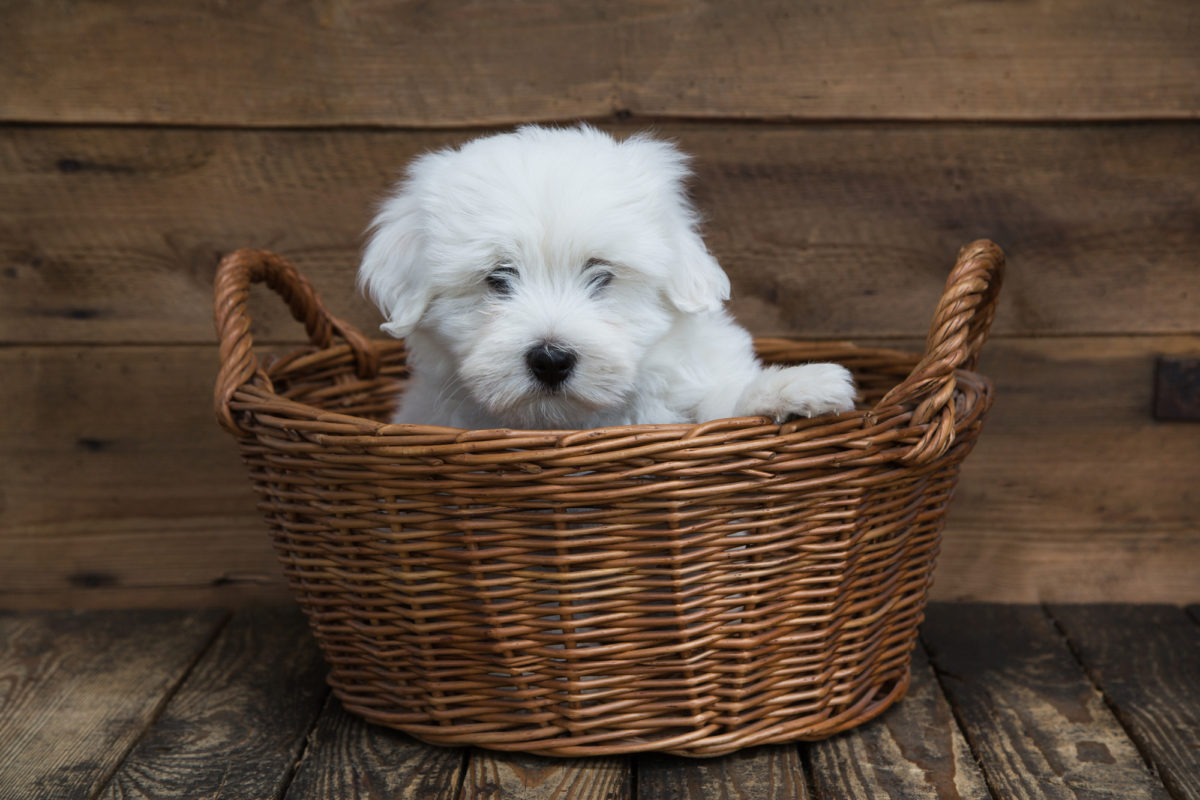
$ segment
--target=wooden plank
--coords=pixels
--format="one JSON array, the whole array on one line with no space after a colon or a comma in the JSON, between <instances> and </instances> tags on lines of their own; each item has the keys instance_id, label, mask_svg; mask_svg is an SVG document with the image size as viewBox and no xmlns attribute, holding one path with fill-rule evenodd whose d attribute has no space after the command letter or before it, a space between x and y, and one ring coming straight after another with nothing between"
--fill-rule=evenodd
<instances>
[{"instance_id":1,"label":"wooden plank","mask_svg":"<svg viewBox=\"0 0 1200 800\"><path fill-rule=\"evenodd\" d=\"M354 798L358 800L453 800L458 797L466 766L468 751L423 744L398 731L367 723L345 711L338 700L330 695L286 795L286 800L309 800L313 798Z\"/></svg>"},{"instance_id":2,"label":"wooden plank","mask_svg":"<svg viewBox=\"0 0 1200 800\"><path fill-rule=\"evenodd\" d=\"M1116 0L1039 6L967 3L870 3L836 7L780 0L711 4L627 0L602 4L545 4L525 0L479 5L460 0L433 4L311 6L299 3L181 6L158 0L124 3L119 12L95 0L47 4L26 0L5 4L6 25L0 43L0 83L6 86L0 118L23 121L265 125L458 125L597 116L619 111L661 117L982 119L1110 119L1195 116L1200 108L1195 6L1183 0L1149 0L1132 9Z\"/></svg>"},{"instance_id":3,"label":"wooden plank","mask_svg":"<svg viewBox=\"0 0 1200 800\"><path fill-rule=\"evenodd\" d=\"M328 694L324 679L327 670L301 612L294 606L262 607L237 612L149 730L119 768L99 797L108 798L214 798L279 797L288 783L301 748Z\"/></svg>"},{"instance_id":4,"label":"wooden plank","mask_svg":"<svg viewBox=\"0 0 1200 800\"><path fill-rule=\"evenodd\" d=\"M0 420L0 549L17 560L2 568L5 592L50 593L63 590L82 592L160 587L239 587L279 581L279 568L233 440L215 425L208 399L215 370L212 348L84 348L0 349L0 373L9 377L0 388L0 406L7 410Z\"/></svg>"},{"instance_id":5,"label":"wooden plank","mask_svg":"<svg viewBox=\"0 0 1200 800\"><path fill-rule=\"evenodd\" d=\"M1107 605L1053 605L1048 609L1087 671L1141 751L1161 777L1173 798L1200 798L1200 630L1179 606Z\"/></svg>"},{"instance_id":6,"label":"wooden plank","mask_svg":"<svg viewBox=\"0 0 1200 800\"><path fill-rule=\"evenodd\" d=\"M820 800L840 800L847 797L880 799L915 800L926 798L933 800L977 800L991 797L983 777L953 716L923 649L918 645L913 655L912 682L907 696L877 720L841 735L808 745L816 798Z\"/></svg>"},{"instance_id":7,"label":"wooden plank","mask_svg":"<svg viewBox=\"0 0 1200 800\"><path fill-rule=\"evenodd\" d=\"M0 798L31 800L93 796L154 718L164 702L209 643L226 615L220 612L126 611L122 612L0 613L0 686L5 686L0 711Z\"/></svg>"},{"instance_id":8,"label":"wooden plank","mask_svg":"<svg viewBox=\"0 0 1200 800\"><path fill-rule=\"evenodd\" d=\"M971 748L979 759L994 795L1005 798L1162 798L1169 796L1096 691L1077 666L1066 644L1039 607L960 604L930 606L921 634Z\"/></svg>"},{"instance_id":9,"label":"wooden plank","mask_svg":"<svg viewBox=\"0 0 1200 800\"><path fill-rule=\"evenodd\" d=\"M1194 82L1200 73L1200 59L1195 46L1196 7L1185 2L1139 2L1136 12L1116 2L1028 5L977 3L861 3L830 6L784 0L747 3L679 4L677 13L658 17L637 28L624 70L621 103L634 113L699 117L974 119L1105 119L1197 116L1200 94Z\"/></svg>"},{"instance_id":10,"label":"wooden plank","mask_svg":"<svg viewBox=\"0 0 1200 800\"><path fill-rule=\"evenodd\" d=\"M755 747L712 759L696 759L659 755L642 755L636 761L637 800L809 800L803 765L796 745Z\"/></svg>"},{"instance_id":11,"label":"wooden plank","mask_svg":"<svg viewBox=\"0 0 1200 800\"><path fill-rule=\"evenodd\" d=\"M1200 245L1200 136L1194 123L1115 126L854 125L758 126L673 123L656 128L695 156L694 196L707 219L706 238L735 283L731 310L757 332L831 338L923 336L957 248L979 235L995 238L1011 255L995 331L1005 335L1200 333L1194 301L1200 290L1194 256ZM0 127L0 343L209 343L213 340L211 283L220 254L245 245L275 249L293 259L335 312L372 333L381 319L353 287L358 254L372 208L404 165L420 151L463 141L469 132L163 130L127 128L48 128ZM262 288L250 300L255 334L261 340L297 341L304 335L278 299ZM622 136L642 126L629 123L608 126Z\"/></svg>"},{"instance_id":12,"label":"wooden plank","mask_svg":"<svg viewBox=\"0 0 1200 800\"><path fill-rule=\"evenodd\" d=\"M6 86L0 119L22 121L264 125L458 125L608 115L615 108L614 83L619 47L612 40L611 12L594 4L541 5L527 0L481 5L460 0L431 4L306 6L302 3L179 6L162 0L137 0L116 10L94 0L77 0L53 6L30 0L5 4L6 26L0 42L0 83Z\"/></svg>"},{"instance_id":13,"label":"wooden plank","mask_svg":"<svg viewBox=\"0 0 1200 800\"><path fill-rule=\"evenodd\" d=\"M140 604L159 605L189 599L224 602L220 590L228 587L230 603L279 580L279 568L233 441L213 422L209 405L216 349L211 346L82 348L46 347L1 349L0 421L0 604L33 607L52 603L103 604L107 592ZM1196 351L1199 337L1098 337L1047 340L1001 339L989 343L982 368L997 384L998 399L978 446L965 465L960 489L950 513L933 591L939 599L1027 601L1200 601L1195 565L1200 562L1200 506L1196 500L1200 427L1150 421L1152 361L1158 353Z\"/></svg>"},{"instance_id":14,"label":"wooden plank","mask_svg":"<svg viewBox=\"0 0 1200 800\"><path fill-rule=\"evenodd\" d=\"M630 800L633 796L631 761L624 757L599 757L583 759L560 759L516 753L477 750L472 752L460 796L461 800L473 800L477 798L520 798L524 800Z\"/></svg>"},{"instance_id":15,"label":"wooden plank","mask_svg":"<svg viewBox=\"0 0 1200 800\"><path fill-rule=\"evenodd\" d=\"M174 583L136 587L108 586L85 587L72 585L40 591L0 591L0 609L16 611L92 609L128 609L135 608L186 609L220 607L235 609L264 604L275 605L292 601L293 595L279 577L273 576L262 581L215 581L205 584L206 575L183 575ZM148 542L138 542L135 546L161 547L162 542L155 540ZM210 529L205 535L214 535Z\"/></svg>"}]
</instances>

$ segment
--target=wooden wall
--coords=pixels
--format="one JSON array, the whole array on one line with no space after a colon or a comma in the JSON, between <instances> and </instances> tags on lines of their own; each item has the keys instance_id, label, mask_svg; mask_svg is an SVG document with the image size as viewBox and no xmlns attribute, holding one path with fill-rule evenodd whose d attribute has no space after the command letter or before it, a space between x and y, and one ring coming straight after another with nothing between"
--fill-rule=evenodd
<instances>
[{"instance_id":1,"label":"wooden wall","mask_svg":"<svg viewBox=\"0 0 1200 800\"><path fill-rule=\"evenodd\" d=\"M217 360L211 321L211 282L219 255L240 246L270 247L295 259L335 310L371 331L379 320L352 289L356 255L374 203L412 155L517 122L591 120L619 134L650 127L693 152L709 243L734 279L734 311L757 333L918 344L957 246L982 235L997 240L1010 254L1009 278L982 369L996 381L999 399L951 513L934 593L939 599L1200 601L1200 424L1156 422L1151 412L1155 357L1200 355L1200 10L1191 0L868 3L648 0L584 3L498 2L128 2L12 0L0 11L0 606L175 605L282 596L276 565L232 442L213 422L209 397ZM302 337L277 301L263 293L254 297L255 334L268 350Z\"/></svg>"}]
</instances>

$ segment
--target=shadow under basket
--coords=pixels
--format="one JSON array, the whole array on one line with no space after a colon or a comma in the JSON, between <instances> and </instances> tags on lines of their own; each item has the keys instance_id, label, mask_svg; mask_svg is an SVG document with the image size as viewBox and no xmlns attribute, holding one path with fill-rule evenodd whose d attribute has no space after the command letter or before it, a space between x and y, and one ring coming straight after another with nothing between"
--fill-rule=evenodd
<instances>
[{"instance_id":1,"label":"shadow under basket","mask_svg":"<svg viewBox=\"0 0 1200 800\"><path fill-rule=\"evenodd\" d=\"M1005 259L995 244L981 240L962 249L935 313L924 355L838 344L762 339L755 344L767 364L834 360L853 370L863 399L859 411L778 424L758 416L686 425L646 425L575 431L465 430L386 422L407 376L404 343L371 340L327 311L307 281L284 259L264 251L237 251L221 262L214 287L222 365L214 394L218 420L238 441L289 583L330 666L329 682L347 710L429 742L568 756L657 751L711 757L752 745L824 738L875 717L904 694L948 503L992 398L991 382L972 371L993 317ZM313 345L263 363L254 354L246 301L251 283L261 281L281 294Z\"/></svg>"}]
</instances>

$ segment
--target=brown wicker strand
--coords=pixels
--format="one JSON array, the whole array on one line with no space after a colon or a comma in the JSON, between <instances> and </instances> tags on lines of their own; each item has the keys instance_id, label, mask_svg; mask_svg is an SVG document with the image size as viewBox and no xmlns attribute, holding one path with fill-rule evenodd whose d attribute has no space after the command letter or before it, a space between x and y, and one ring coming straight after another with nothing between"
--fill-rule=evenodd
<instances>
[{"instance_id":1,"label":"brown wicker strand","mask_svg":"<svg viewBox=\"0 0 1200 800\"><path fill-rule=\"evenodd\" d=\"M1004 253L992 242L981 239L962 248L935 311L926 342L925 354L906 379L886 394L875 407L875 414L880 414L889 406L920 401L912 420L917 425L931 424L928 431L901 460L914 465L926 463L941 456L953 443L955 424L953 403L956 369L973 370L993 320L1004 273Z\"/></svg>"},{"instance_id":2,"label":"brown wicker strand","mask_svg":"<svg viewBox=\"0 0 1200 800\"><path fill-rule=\"evenodd\" d=\"M229 402L236 390L259 371L259 363L254 353L247 305L250 284L263 281L286 301L294 318L304 324L309 339L316 347L329 348L335 332L347 341L353 351L358 377L373 378L379 371L378 356L370 341L352 326L330 314L308 281L286 259L267 251L243 249L227 255L219 264L214 283L214 318L218 336L221 365L214 393L215 412L219 422L231 433L239 436L240 430L229 408Z\"/></svg>"}]
</instances>

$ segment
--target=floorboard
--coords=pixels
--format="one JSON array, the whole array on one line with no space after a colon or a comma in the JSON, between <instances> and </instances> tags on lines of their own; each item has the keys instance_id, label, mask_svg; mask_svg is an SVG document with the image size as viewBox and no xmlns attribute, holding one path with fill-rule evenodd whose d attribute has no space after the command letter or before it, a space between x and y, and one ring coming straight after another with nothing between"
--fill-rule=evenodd
<instances>
[{"instance_id":1,"label":"floorboard","mask_svg":"<svg viewBox=\"0 0 1200 800\"><path fill-rule=\"evenodd\" d=\"M967 745L923 649L918 647L913 656L912 681L907 697L887 712L876 722L808 746L816 800L841 800L846 797L905 800L981 800L991 797L982 774Z\"/></svg>"},{"instance_id":2,"label":"floorboard","mask_svg":"<svg viewBox=\"0 0 1200 800\"><path fill-rule=\"evenodd\" d=\"M1004 800L1090 798L1167 800L1167 793L1073 658L1065 642L1040 607L962 604L931 606L921 634L973 752L978 757L993 793Z\"/></svg>"},{"instance_id":3,"label":"floorboard","mask_svg":"<svg viewBox=\"0 0 1200 800\"><path fill-rule=\"evenodd\" d=\"M149 611L99 612L3 613L0 621L0 798L15 800L54 800L92 797L138 739L206 647L226 617L224 613Z\"/></svg>"},{"instance_id":4,"label":"floorboard","mask_svg":"<svg viewBox=\"0 0 1200 800\"><path fill-rule=\"evenodd\" d=\"M700 760L651 754L637 757L637 799L642 800L810 800L804 768L798 748L794 744L753 748L724 756Z\"/></svg>"},{"instance_id":5,"label":"floorboard","mask_svg":"<svg viewBox=\"0 0 1200 800\"><path fill-rule=\"evenodd\" d=\"M520 798L524 800L630 800L633 796L631 761L624 757L606 757L579 759L559 759L516 753L475 750L471 755L465 781L460 794L460 800L474 800L478 798Z\"/></svg>"},{"instance_id":6,"label":"floorboard","mask_svg":"<svg viewBox=\"0 0 1200 800\"><path fill-rule=\"evenodd\" d=\"M1086 798L1200 800L1196 779L1200 772L1200 606L931 604L913 662L913 680L906 698L873 722L820 742L758 747L710 760L656 754L570 759L430 745L348 714L324 686L325 668L301 615L291 607L251 606L234 611L0 612L0 798L236 798L406 800L817 800Z\"/></svg>"},{"instance_id":7,"label":"floorboard","mask_svg":"<svg viewBox=\"0 0 1200 800\"><path fill-rule=\"evenodd\" d=\"M108 800L143 797L164 800L171 798L276 798L287 785L298 754L327 694L325 683L326 667L298 609L284 606L255 608L238 612L198 663L162 713L115 774L100 796Z\"/></svg>"},{"instance_id":8,"label":"floorboard","mask_svg":"<svg viewBox=\"0 0 1200 800\"><path fill-rule=\"evenodd\" d=\"M435 747L421 743L402 733L380 726L368 724L345 711L337 699L330 696L308 741L308 745L286 796L286 800L310 800L314 798L352 798L356 800L456 800L462 785L468 752L464 749Z\"/></svg>"},{"instance_id":9,"label":"floorboard","mask_svg":"<svg viewBox=\"0 0 1200 800\"><path fill-rule=\"evenodd\" d=\"M1158 605L1136 606L1106 605L1095 606L1053 605L1048 610L1066 635L1079 659L1147 760L1154 766L1173 798L1200 799L1200 628L1179 607Z\"/></svg>"}]
</instances>

